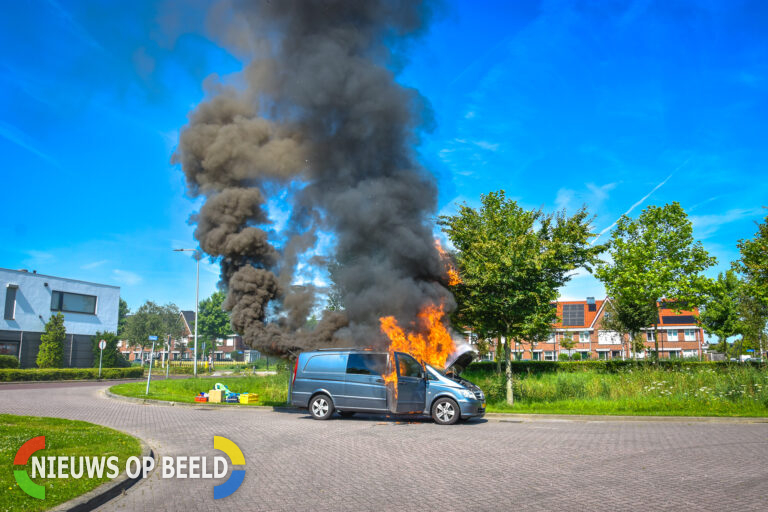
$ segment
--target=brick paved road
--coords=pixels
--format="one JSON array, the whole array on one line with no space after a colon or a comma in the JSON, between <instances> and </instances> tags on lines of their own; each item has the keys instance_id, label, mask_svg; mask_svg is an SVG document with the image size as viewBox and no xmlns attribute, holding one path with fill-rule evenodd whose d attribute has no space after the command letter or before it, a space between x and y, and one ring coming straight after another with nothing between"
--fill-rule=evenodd
<instances>
[{"instance_id":1,"label":"brick paved road","mask_svg":"<svg viewBox=\"0 0 768 512\"><path fill-rule=\"evenodd\" d=\"M54 416L84 420L124 430L148 441L160 455L221 455L212 449L212 435L223 435L235 441L243 450L247 461L245 483L233 496L213 502L211 480L162 480L159 471L101 509L105 510L421 510L766 510L768 499L768 423L605 422L538 421L514 422L483 421L442 428L429 422L398 423L378 417L313 421L304 414L260 409L203 409L135 404L104 398L99 387L56 388L0 391L0 412Z\"/></svg>"}]
</instances>

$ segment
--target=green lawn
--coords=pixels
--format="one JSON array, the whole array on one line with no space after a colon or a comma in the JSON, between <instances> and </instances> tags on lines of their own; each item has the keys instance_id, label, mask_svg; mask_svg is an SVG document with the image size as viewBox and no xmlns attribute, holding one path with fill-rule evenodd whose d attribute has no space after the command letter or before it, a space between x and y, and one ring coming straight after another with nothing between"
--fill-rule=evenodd
<instances>
[{"instance_id":1,"label":"green lawn","mask_svg":"<svg viewBox=\"0 0 768 512\"><path fill-rule=\"evenodd\" d=\"M288 373L263 376L224 377L203 377L184 379L174 379L166 380L162 378L152 380L149 395L145 395L146 382L140 382L120 384L111 387L109 391L124 396L183 402L194 402L194 397L201 392L206 392L213 388L216 383L221 383L229 387L232 392L241 393L255 393L259 395L259 400L256 405L285 405L287 397Z\"/></svg>"},{"instance_id":2,"label":"green lawn","mask_svg":"<svg viewBox=\"0 0 768 512\"><path fill-rule=\"evenodd\" d=\"M574 414L643 415L700 416L768 416L768 371L759 368L736 366L721 370L705 369L660 370L649 368L637 368L611 373L591 371L530 374L516 375L514 388L515 406L507 406L504 377L494 374L465 372L464 377L480 386L487 394L489 412Z\"/></svg>"},{"instance_id":3,"label":"green lawn","mask_svg":"<svg viewBox=\"0 0 768 512\"><path fill-rule=\"evenodd\" d=\"M46 496L43 501L29 496L19 488L13 474L13 469L26 469L31 477L31 459L26 466L14 466L12 462L17 451L27 440L42 435L46 436L46 446L44 451L36 453L32 456L81 456L88 457L115 456L119 457L118 467L124 472L126 458L141 455L141 444L136 438L112 429L85 422L43 417L20 416L1 414L0 422L0 511L31 511L46 510L91 490L109 479L89 479L85 477L78 479L47 479L35 478L34 483L46 486Z\"/></svg>"}]
</instances>

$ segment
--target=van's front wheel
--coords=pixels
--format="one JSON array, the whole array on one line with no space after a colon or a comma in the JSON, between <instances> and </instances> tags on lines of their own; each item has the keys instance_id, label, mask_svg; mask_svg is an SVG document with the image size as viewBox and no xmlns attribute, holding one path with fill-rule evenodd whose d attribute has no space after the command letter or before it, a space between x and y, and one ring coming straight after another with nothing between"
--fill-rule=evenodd
<instances>
[{"instance_id":1,"label":"van's front wheel","mask_svg":"<svg viewBox=\"0 0 768 512\"><path fill-rule=\"evenodd\" d=\"M326 420L331 417L334 411L334 407L330 398L324 394L319 394L312 399L309 405L309 410L313 419L322 420Z\"/></svg>"},{"instance_id":2,"label":"van's front wheel","mask_svg":"<svg viewBox=\"0 0 768 512\"><path fill-rule=\"evenodd\" d=\"M444 425L451 425L456 423L460 417L460 410L457 403L452 399L445 397L440 397L433 404L431 414L433 419L437 424Z\"/></svg>"}]
</instances>

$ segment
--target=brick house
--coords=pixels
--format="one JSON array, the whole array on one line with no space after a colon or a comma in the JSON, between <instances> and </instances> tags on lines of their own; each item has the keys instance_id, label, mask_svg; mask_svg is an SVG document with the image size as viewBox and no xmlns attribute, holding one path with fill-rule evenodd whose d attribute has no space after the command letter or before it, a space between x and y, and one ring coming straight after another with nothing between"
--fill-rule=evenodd
<instances>
[{"instance_id":1,"label":"brick house","mask_svg":"<svg viewBox=\"0 0 768 512\"><path fill-rule=\"evenodd\" d=\"M524 341L512 347L513 358L527 360L555 360L556 355L567 355L579 353L582 359L619 359L635 357L631 352L627 336L622 336L616 332L603 329L601 322L610 299L599 300L589 297L582 301L560 301L551 305L557 310L558 322L554 324L548 340L536 343ZM702 347L705 342L702 328L697 325L696 318L698 310L676 312L664 306L662 301L659 310L659 323L657 327L657 333L659 337L659 358L702 357ZM644 329L645 350L637 354L637 358L646 358L654 349L653 326ZM572 340L576 343L569 349L563 348L562 344L564 340ZM494 359L497 340L493 340L489 359ZM472 343L472 333L467 337Z\"/></svg>"}]
</instances>

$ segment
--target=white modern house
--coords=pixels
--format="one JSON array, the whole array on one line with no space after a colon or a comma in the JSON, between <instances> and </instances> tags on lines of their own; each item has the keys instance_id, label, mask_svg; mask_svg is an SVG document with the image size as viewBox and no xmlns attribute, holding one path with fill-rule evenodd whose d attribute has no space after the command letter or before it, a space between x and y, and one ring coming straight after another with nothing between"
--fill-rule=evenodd
<instances>
[{"instance_id":1,"label":"white modern house","mask_svg":"<svg viewBox=\"0 0 768 512\"><path fill-rule=\"evenodd\" d=\"M91 367L93 360L91 337L97 332L117 332L120 287L39 274L22 270L0 268L0 303L5 311L0 321L0 353L18 356L22 368L34 367L40 343L40 337L50 316L59 312L64 315L67 336L64 348L64 367Z\"/></svg>"}]
</instances>

